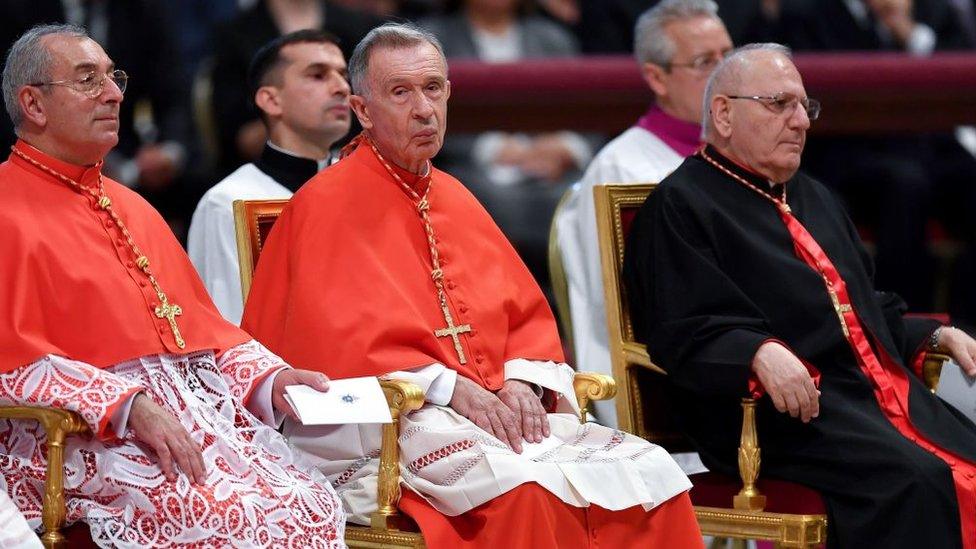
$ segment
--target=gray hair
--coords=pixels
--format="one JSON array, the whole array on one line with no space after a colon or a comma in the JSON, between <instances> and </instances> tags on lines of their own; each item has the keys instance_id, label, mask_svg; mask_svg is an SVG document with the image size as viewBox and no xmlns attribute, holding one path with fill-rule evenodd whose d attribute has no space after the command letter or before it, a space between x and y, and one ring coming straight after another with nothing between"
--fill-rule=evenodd
<instances>
[{"instance_id":1,"label":"gray hair","mask_svg":"<svg viewBox=\"0 0 976 549\"><path fill-rule=\"evenodd\" d=\"M754 43L745 45L736 49L721 61L709 77L704 91L702 117L702 136L704 141L710 134L713 128L710 105L714 96L723 93L730 93L730 88L737 88L741 81L741 70L747 58L754 52L767 52L780 54L788 59L792 59L792 53L789 47L776 43Z\"/></svg>"},{"instance_id":2,"label":"gray hair","mask_svg":"<svg viewBox=\"0 0 976 549\"><path fill-rule=\"evenodd\" d=\"M635 26L634 35L634 50L637 61L642 64L651 63L664 67L669 65L675 53L676 46L672 40L665 31L666 26L675 21L699 17L712 17L718 19L718 5L712 0L664 0L655 6L645 11L639 18Z\"/></svg>"},{"instance_id":3,"label":"gray hair","mask_svg":"<svg viewBox=\"0 0 976 549\"><path fill-rule=\"evenodd\" d=\"M40 43L46 36L60 34L82 38L90 38L85 28L74 25L60 24L48 24L33 27L18 38L11 47L7 55L2 75L2 90L6 110L16 130L23 121L23 114L20 109L18 94L22 87L29 84L47 81L51 78L50 71L53 59L47 47Z\"/></svg>"},{"instance_id":4,"label":"gray hair","mask_svg":"<svg viewBox=\"0 0 976 549\"><path fill-rule=\"evenodd\" d=\"M373 29L356 45L348 64L348 73L353 93L360 95L368 94L367 77L370 55L375 48L402 49L413 47L425 44L430 44L436 49L444 63L446 74L447 68L446 57L442 46L434 34L411 23L403 23L389 22Z\"/></svg>"}]
</instances>

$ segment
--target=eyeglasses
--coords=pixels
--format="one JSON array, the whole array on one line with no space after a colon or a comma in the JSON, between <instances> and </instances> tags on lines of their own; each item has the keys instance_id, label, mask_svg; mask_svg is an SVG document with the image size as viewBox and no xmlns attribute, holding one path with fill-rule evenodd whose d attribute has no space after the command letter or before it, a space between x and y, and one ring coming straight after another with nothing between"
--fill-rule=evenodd
<instances>
[{"instance_id":1,"label":"eyeglasses","mask_svg":"<svg viewBox=\"0 0 976 549\"><path fill-rule=\"evenodd\" d=\"M715 68L731 51L724 51L717 55L710 53L704 54L694 58L690 62L682 63L668 63L668 70L677 67L688 68L700 72L709 72Z\"/></svg>"},{"instance_id":2,"label":"eyeglasses","mask_svg":"<svg viewBox=\"0 0 976 549\"><path fill-rule=\"evenodd\" d=\"M815 99L807 98L801 98L791 93L782 92L772 96L747 96L731 95L725 96L731 99L746 99L759 102L776 114L790 113L794 112L798 105L802 105L810 121L818 120L821 110L821 103Z\"/></svg>"},{"instance_id":3,"label":"eyeglasses","mask_svg":"<svg viewBox=\"0 0 976 549\"><path fill-rule=\"evenodd\" d=\"M79 79L75 80L66 80L34 83L30 86L46 86L55 85L68 87L85 95L90 98L96 98L100 96L103 91L106 80L111 79L123 94L127 86L128 76L124 70L114 70L106 74L100 75L94 71L88 73Z\"/></svg>"}]
</instances>

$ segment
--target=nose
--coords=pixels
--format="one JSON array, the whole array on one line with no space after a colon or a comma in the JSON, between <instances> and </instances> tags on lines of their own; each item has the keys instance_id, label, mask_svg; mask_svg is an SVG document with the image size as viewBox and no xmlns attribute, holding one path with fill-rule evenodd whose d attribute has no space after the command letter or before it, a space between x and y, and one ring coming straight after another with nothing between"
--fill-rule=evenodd
<instances>
[{"instance_id":1,"label":"nose","mask_svg":"<svg viewBox=\"0 0 976 549\"><path fill-rule=\"evenodd\" d=\"M100 98L101 100L107 102L120 102L123 98L123 93L116 82L111 78L106 78L103 80Z\"/></svg>"},{"instance_id":2,"label":"nose","mask_svg":"<svg viewBox=\"0 0 976 549\"><path fill-rule=\"evenodd\" d=\"M434 114L433 102L422 92L417 92L414 97L414 113L417 118L425 120L431 118Z\"/></svg>"},{"instance_id":3,"label":"nose","mask_svg":"<svg viewBox=\"0 0 976 549\"><path fill-rule=\"evenodd\" d=\"M797 102L796 106L788 121L791 128L805 131L812 125L808 114L803 105Z\"/></svg>"},{"instance_id":4,"label":"nose","mask_svg":"<svg viewBox=\"0 0 976 549\"><path fill-rule=\"evenodd\" d=\"M350 85L348 81L345 77L341 75L336 75L335 82L333 92L334 95L347 96L351 94L351 89Z\"/></svg>"}]
</instances>

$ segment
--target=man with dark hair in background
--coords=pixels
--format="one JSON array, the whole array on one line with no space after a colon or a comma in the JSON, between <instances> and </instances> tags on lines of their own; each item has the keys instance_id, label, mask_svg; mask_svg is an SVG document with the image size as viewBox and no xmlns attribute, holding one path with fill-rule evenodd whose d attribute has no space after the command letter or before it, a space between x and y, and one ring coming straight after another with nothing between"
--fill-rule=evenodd
<instances>
[{"instance_id":1,"label":"man with dark hair in background","mask_svg":"<svg viewBox=\"0 0 976 549\"><path fill-rule=\"evenodd\" d=\"M223 316L235 324L240 322L243 306L233 214L233 201L288 198L304 183L330 163L330 147L348 133L351 117L348 101L350 89L346 79L346 62L334 36L324 31L301 30L274 39L257 53L251 66L247 85L269 136L260 158L253 163L243 165L205 194L194 213L188 240L188 252L215 303Z\"/></svg>"}]
</instances>

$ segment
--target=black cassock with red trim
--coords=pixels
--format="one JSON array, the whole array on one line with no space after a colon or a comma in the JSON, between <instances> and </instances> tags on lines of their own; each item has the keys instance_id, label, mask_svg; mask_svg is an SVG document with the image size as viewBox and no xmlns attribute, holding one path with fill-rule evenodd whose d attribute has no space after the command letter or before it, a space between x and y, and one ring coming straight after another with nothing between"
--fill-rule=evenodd
<instances>
[{"instance_id":1,"label":"black cassock with red trim","mask_svg":"<svg viewBox=\"0 0 976 549\"><path fill-rule=\"evenodd\" d=\"M704 150L711 163L700 153L690 157L659 185L637 215L628 238L624 274L637 338L647 344L653 361L669 372L680 420L709 468L735 475L741 417L739 399L748 395L752 360L761 343L776 338L820 372L820 415L807 424L777 411L768 398L761 399L758 417L763 476L792 480L820 491L828 509L829 547L976 548L976 426L929 391L912 371L938 322L903 316L906 308L899 296L873 289L873 266L841 204L823 185L800 173L784 184L790 213L775 207L777 188L708 147ZM836 289L850 329L845 334L829 290Z\"/></svg>"}]
</instances>

